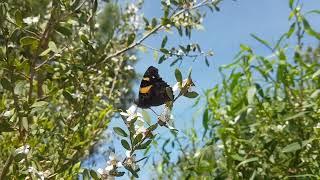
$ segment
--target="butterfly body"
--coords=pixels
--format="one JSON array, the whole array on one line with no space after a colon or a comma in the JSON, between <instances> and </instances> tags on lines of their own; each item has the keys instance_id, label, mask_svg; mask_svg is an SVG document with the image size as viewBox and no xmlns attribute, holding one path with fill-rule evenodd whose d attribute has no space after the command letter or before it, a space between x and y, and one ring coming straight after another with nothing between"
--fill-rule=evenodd
<instances>
[{"instance_id":1,"label":"butterfly body","mask_svg":"<svg viewBox=\"0 0 320 180\"><path fill-rule=\"evenodd\" d=\"M158 106L172 100L169 96L167 91L169 91L169 93L173 94L172 89L166 82L162 80L158 73L158 69L152 66L150 66L145 73L142 79L140 86L139 95L138 99L136 103L138 107L143 108L149 108L152 106Z\"/></svg>"}]
</instances>

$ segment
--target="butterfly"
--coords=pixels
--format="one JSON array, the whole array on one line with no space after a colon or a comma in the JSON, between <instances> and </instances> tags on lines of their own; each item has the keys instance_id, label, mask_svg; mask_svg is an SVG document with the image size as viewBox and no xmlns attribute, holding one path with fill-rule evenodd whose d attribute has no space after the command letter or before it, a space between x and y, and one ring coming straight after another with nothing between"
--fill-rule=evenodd
<instances>
[{"instance_id":1,"label":"butterfly","mask_svg":"<svg viewBox=\"0 0 320 180\"><path fill-rule=\"evenodd\" d=\"M162 80L158 73L158 69L152 66L150 66L145 72L140 85L139 94L138 100L136 102L137 106L144 109L149 108L152 106L159 106L166 103L166 102L173 101L174 98L172 89L166 82Z\"/></svg>"}]
</instances>

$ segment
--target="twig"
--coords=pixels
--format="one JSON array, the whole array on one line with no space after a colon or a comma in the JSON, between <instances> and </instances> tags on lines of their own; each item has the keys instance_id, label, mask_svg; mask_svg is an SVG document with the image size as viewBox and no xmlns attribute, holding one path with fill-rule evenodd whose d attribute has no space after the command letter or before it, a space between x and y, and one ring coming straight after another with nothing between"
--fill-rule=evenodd
<instances>
[{"instance_id":1,"label":"twig","mask_svg":"<svg viewBox=\"0 0 320 180\"><path fill-rule=\"evenodd\" d=\"M167 54L172 55L182 58L184 56L192 58L195 58L199 56L200 55L194 54L190 54L192 55L188 54L184 53L185 54L180 55L176 53L170 51L170 52ZM143 43L142 43L139 45L147 48L161 53L165 54L167 53L164 53L158 49L155 48L150 46Z\"/></svg>"},{"instance_id":2,"label":"twig","mask_svg":"<svg viewBox=\"0 0 320 180\"><path fill-rule=\"evenodd\" d=\"M145 35L139 40L125 48L116 52L115 53L108 56L106 58L99 62L97 62L89 66L88 68L91 68L97 65L105 62L114 57L118 56L127 51L130 50L139 45L146 39L153 34L163 27L165 25L160 24L156 26L153 29ZM205 0L198 4L198 5L183 9L174 14L170 17L170 19L175 17L187 11L193 10L199 8L208 4L211 3L211 1L207 0ZM214 3L213 1L214 5L216 5L221 2L221 0L216 0Z\"/></svg>"},{"instance_id":3,"label":"twig","mask_svg":"<svg viewBox=\"0 0 320 180\"><path fill-rule=\"evenodd\" d=\"M46 60L42 62L42 63L35 67L35 69L36 71L44 65L50 61L54 58L59 54L61 53L56 53L54 54ZM61 52L67 48L67 46L63 48L62 47Z\"/></svg>"},{"instance_id":4,"label":"twig","mask_svg":"<svg viewBox=\"0 0 320 180\"><path fill-rule=\"evenodd\" d=\"M21 28L22 30L31 34L37 37L38 38L40 38L40 36L34 32L31 31L24 28L20 26L8 19L5 20L12 24L16 26L17 27Z\"/></svg>"},{"instance_id":5,"label":"twig","mask_svg":"<svg viewBox=\"0 0 320 180\"><path fill-rule=\"evenodd\" d=\"M12 164L14 157L14 152L13 152L9 155L8 159L7 159L5 164L0 175L0 180L4 180L7 173L11 164Z\"/></svg>"},{"instance_id":6,"label":"twig","mask_svg":"<svg viewBox=\"0 0 320 180\"><path fill-rule=\"evenodd\" d=\"M115 74L115 76L114 76L111 88L109 92L108 98L110 99L112 95L113 91L115 87L115 85L117 81L118 75L121 68L124 60L120 60L121 62L120 61L118 68L114 71L116 71Z\"/></svg>"}]
</instances>

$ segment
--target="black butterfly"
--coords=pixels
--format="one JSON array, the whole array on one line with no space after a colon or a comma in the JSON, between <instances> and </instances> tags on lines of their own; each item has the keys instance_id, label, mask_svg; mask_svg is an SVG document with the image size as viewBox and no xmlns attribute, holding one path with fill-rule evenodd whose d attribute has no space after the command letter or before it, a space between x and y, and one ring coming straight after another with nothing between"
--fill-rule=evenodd
<instances>
[{"instance_id":1,"label":"black butterfly","mask_svg":"<svg viewBox=\"0 0 320 180\"><path fill-rule=\"evenodd\" d=\"M136 102L137 106L141 108L149 108L152 106L158 106L163 104L169 101L172 101L174 97L173 98L173 93L172 89L166 82L162 80L158 73L158 69L152 66L150 66L145 73L141 82L139 92L139 96L137 101Z\"/></svg>"}]
</instances>

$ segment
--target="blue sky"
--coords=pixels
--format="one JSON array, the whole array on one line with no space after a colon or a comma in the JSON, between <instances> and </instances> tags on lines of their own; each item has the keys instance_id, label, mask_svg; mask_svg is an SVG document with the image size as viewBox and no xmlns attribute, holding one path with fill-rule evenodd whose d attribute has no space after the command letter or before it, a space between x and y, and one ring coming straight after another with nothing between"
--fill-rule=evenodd
<instances>
[{"instance_id":1,"label":"blue sky","mask_svg":"<svg viewBox=\"0 0 320 180\"><path fill-rule=\"evenodd\" d=\"M205 8L202 10L207 12L207 16L204 20L204 25L205 29L201 31L194 31L191 39L185 38L180 38L176 32L169 33L163 32L152 36L144 43L155 48L159 48L163 37L167 35L169 39L166 48L180 44L199 43L203 50L213 49L215 55L209 59L210 63L210 67L206 66L202 58L201 58L192 63L190 59L186 59L179 68L185 76L191 66L193 70L193 78L195 82L197 91L201 94L205 90L212 87L216 84L221 82L221 78L218 72L219 66L231 63L239 50L240 44L247 44L257 53L261 55L268 55L272 53L249 35L252 33L264 39L273 44L289 29L291 23L287 20L290 12L287 0L240 0L236 1L226 0L219 5L221 11L212 13ZM153 57L153 53L150 49L147 53L143 52L139 52L138 57L139 61L135 66L137 72L143 74L150 65L157 67L161 77L171 85L175 84L174 70L178 66L170 67L169 61L159 65ZM182 97L175 103L173 112L176 128L180 130L181 135L183 135L183 130L192 126L192 120L196 112L201 112L198 107L192 109L191 107L195 101ZM150 19L153 17L161 17L160 1L150 0L145 0L145 4L141 12ZM320 9L320 4L319 0L304 0L303 6L304 12L314 9ZM201 131L202 117L198 115L194 120L197 129ZM158 131L159 135L165 137L169 134L167 129L163 128ZM320 16L306 16L312 22L320 22ZM151 171L146 171L142 174L142 179L148 179ZM113 121L110 126L119 126L123 121ZM311 45L317 45L316 40L308 40L307 43ZM320 24L314 24L316 32L320 32ZM133 91L138 92L139 81ZM115 143L116 150L121 147L116 141ZM160 112L161 108L155 108L156 111ZM127 179L125 177L120 179Z\"/></svg>"},{"instance_id":2,"label":"blue sky","mask_svg":"<svg viewBox=\"0 0 320 180\"><path fill-rule=\"evenodd\" d=\"M179 44L199 43L204 51L211 49L214 51L214 56L209 59L210 67L206 66L202 57L192 63L190 59L185 59L181 66L170 67L170 60L159 65L154 59L152 50L149 50L148 53L139 53L139 60L135 67L138 73L143 74L146 69L151 65L157 67L162 78L170 84L175 84L174 69L178 67L185 75L192 66L193 77L196 85L196 90L202 94L203 90L211 88L216 84L221 82L221 78L218 72L219 66L231 63L239 50L240 44L247 44L257 53L261 55L268 55L272 53L249 35L252 33L266 40L272 44L275 44L282 34L288 31L291 24L288 20L290 11L287 0L240 0L236 1L226 0L220 4L220 12L211 13L207 8L200 9L207 12L207 16L204 20L204 24L205 30L198 31L194 31L191 39L186 38L182 38L174 31L171 33L163 33L155 34L145 41L145 43L158 49L164 35L168 35L168 39L167 47L175 46ZM193 104L193 100L184 98L180 98L175 105L174 114L176 118L179 117L175 122L178 129L185 127L185 124L191 124L183 121L190 121L192 116L197 109L189 109ZM161 1L145 0L145 4L142 10L146 17L161 17L162 11L159 9ZM314 9L320 9L320 4L319 0L309 0L304 2L303 6L304 12ZM320 16L310 16L311 22L320 22ZM320 32L320 27L318 23L316 31ZM313 40L309 44L316 44L317 42ZM200 125L201 119L198 118ZM138 85L135 90L138 91Z\"/></svg>"}]
</instances>

